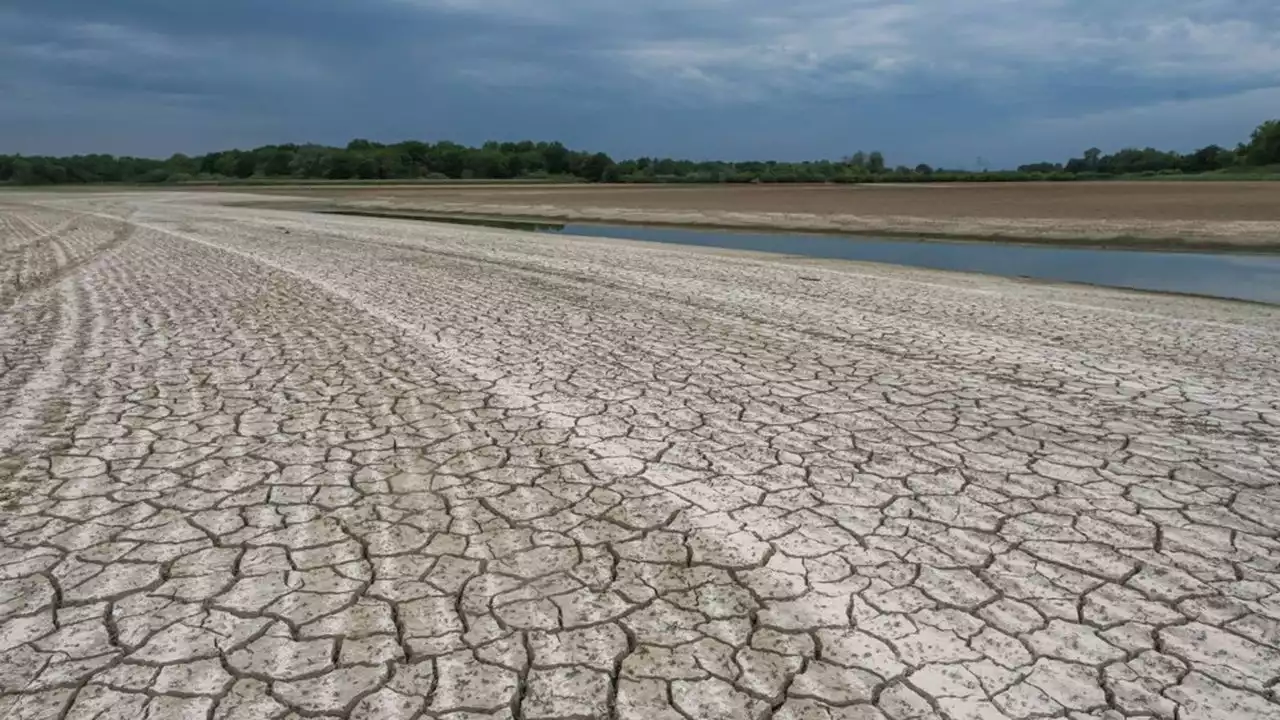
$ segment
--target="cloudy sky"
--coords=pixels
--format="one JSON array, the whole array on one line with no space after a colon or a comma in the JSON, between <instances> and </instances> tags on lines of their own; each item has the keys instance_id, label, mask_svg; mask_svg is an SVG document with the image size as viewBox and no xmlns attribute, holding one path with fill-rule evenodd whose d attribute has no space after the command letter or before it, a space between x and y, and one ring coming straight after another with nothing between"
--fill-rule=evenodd
<instances>
[{"instance_id":1,"label":"cloudy sky","mask_svg":"<svg viewBox=\"0 0 1280 720\"><path fill-rule=\"evenodd\" d=\"M860 149L881 149L891 163L1002 167L1040 159L1062 160L1094 144L1106 150L1137 144L1184 150L1214 142L1234 145L1262 120L1280 115L1280 4L1272 0L563 0L11 0L0 5L0 152L65 154L96 151L159 156L288 141L342 143L355 136L381 140L561 139L572 147L604 150L616 156L659 155L730 159L839 157Z\"/></svg>"}]
</instances>

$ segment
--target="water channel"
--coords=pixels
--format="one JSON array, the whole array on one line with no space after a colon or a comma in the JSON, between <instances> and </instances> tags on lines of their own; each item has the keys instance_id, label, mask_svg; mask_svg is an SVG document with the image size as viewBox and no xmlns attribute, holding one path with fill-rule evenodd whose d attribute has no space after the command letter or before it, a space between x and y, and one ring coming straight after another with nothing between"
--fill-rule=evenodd
<instances>
[{"instance_id":1,"label":"water channel","mask_svg":"<svg viewBox=\"0 0 1280 720\"><path fill-rule=\"evenodd\" d=\"M749 232L601 224L568 224L561 226L543 226L537 231L580 236L592 236L768 252L809 257L869 261L921 267L1167 292L1185 293L1280 304L1280 255L1119 250L993 242L959 242L901 239L880 239L844 236Z\"/></svg>"},{"instance_id":2,"label":"water channel","mask_svg":"<svg viewBox=\"0 0 1280 720\"><path fill-rule=\"evenodd\" d=\"M1070 246L1035 245L994 241L955 241L875 238L779 232L749 232L707 229L577 223L564 224L511 219L466 218L409 213L341 210L335 214L387 217L499 227L565 235L601 237L774 253L807 257L867 261L919 267L1164 292L1179 293L1280 304L1280 255L1232 253L1117 250Z\"/></svg>"}]
</instances>

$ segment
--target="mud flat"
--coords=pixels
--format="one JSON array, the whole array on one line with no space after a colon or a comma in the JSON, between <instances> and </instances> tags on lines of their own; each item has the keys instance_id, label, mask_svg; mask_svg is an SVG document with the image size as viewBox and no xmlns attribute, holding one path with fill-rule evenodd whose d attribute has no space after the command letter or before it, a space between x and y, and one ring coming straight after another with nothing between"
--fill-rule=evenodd
<instances>
[{"instance_id":1,"label":"mud flat","mask_svg":"<svg viewBox=\"0 0 1280 720\"><path fill-rule=\"evenodd\" d=\"M201 194L0 195L0 418L0 717L271 718L749 718L1276 718L1280 672L1280 309L1250 304L1002 280L984 276L412 222L230 207Z\"/></svg>"}]
</instances>

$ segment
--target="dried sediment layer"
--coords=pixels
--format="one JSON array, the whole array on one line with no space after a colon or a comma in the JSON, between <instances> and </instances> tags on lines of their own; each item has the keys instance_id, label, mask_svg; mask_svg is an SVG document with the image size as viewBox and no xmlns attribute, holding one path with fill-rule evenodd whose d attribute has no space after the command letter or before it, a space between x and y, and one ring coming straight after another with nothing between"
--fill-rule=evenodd
<instances>
[{"instance_id":1,"label":"dried sediment layer","mask_svg":"<svg viewBox=\"0 0 1280 720\"><path fill-rule=\"evenodd\" d=\"M397 186L257 188L260 197L284 194L345 206L441 213L554 219L569 222L660 223L762 229L975 238L1009 238L1063 242L1100 242L1194 248L1210 247L1276 250L1280 245L1280 183L1272 182L1109 182L944 184L932 185L824 185L492 186Z\"/></svg>"},{"instance_id":2,"label":"dried sediment layer","mask_svg":"<svg viewBox=\"0 0 1280 720\"><path fill-rule=\"evenodd\" d=\"M975 276L417 224L216 207L193 195L53 196L0 207L0 248L35 246L51 238L82 249L29 261L40 281L0 289L0 417L23 416L0 437L0 717L378 718L971 718L1275 718L1280 667L1280 384L1275 357L1280 311L1253 305L1018 282Z\"/></svg>"},{"instance_id":3,"label":"dried sediment layer","mask_svg":"<svg viewBox=\"0 0 1280 720\"><path fill-rule=\"evenodd\" d=\"M568 207L552 203L532 205L515 203L447 202L424 200L358 200L341 203L341 207L381 210L407 210L444 215L492 217L511 217L585 223L616 223L740 229L973 239L1001 239L1071 243L1082 242L1193 249L1212 248L1273 251L1280 248L1280 221L1226 220L1083 219L1079 218L992 217L898 215L707 210L650 209L607 206Z\"/></svg>"}]
</instances>

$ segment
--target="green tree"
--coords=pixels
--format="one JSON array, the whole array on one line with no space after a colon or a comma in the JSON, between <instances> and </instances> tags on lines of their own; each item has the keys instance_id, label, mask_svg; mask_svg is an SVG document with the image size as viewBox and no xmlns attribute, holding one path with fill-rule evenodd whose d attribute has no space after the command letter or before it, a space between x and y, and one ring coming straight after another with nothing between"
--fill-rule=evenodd
<instances>
[{"instance_id":1,"label":"green tree","mask_svg":"<svg viewBox=\"0 0 1280 720\"><path fill-rule=\"evenodd\" d=\"M1099 148L1094 147L1086 150L1083 156L1086 169L1090 171L1098 171L1102 152Z\"/></svg>"},{"instance_id":2,"label":"green tree","mask_svg":"<svg viewBox=\"0 0 1280 720\"><path fill-rule=\"evenodd\" d=\"M535 149L522 151L517 155L519 161L520 175L526 175L547 172L545 156L543 153Z\"/></svg>"},{"instance_id":3,"label":"green tree","mask_svg":"<svg viewBox=\"0 0 1280 720\"><path fill-rule=\"evenodd\" d=\"M236 176L236 170L240 153L237 149L220 153L216 159L214 169L214 173L227 177L232 177Z\"/></svg>"},{"instance_id":4,"label":"green tree","mask_svg":"<svg viewBox=\"0 0 1280 720\"><path fill-rule=\"evenodd\" d=\"M293 162L297 154L288 150L277 150L271 154L264 168L264 174L270 177L278 177L287 176L291 174Z\"/></svg>"},{"instance_id":5,"label":"green tree","mask_svg":"<svg viewBox=\"0 0 1280 720\"><path fill-rule=\"evenodd\" d=\"M496 146L486 147L478 151L468 153L466 157L466 168L470 170L473 178L494 178L503 179L511 176L508 159Z\"/></svg>"},{"instance_id":6,"label":"green tree","mask_svg":"<svg viewBox=\"0 0 1280 720\"><path fill-rule=\"evenodd\" d=\"M1092 177L1210 172L1235 166L1280 166L1280 119L1262 123L1245 142L1230 150L1213 144L1186 155L1151 148L1129 147L1107 155L1095 147L1063 164L1045 162L1022 165L1015 171L986 171L980 173L932 168L926 164L889 170L881 153L859 151L844 159L797 162L757 161L732 162L645 157L616 162L606 154L571 150L559 142L491 141L475 148L449 142L431 143L407 141L389 145L358 138L341 147L290 144L268 145L246 151L226 150L193 157L176 154L164 160L95 154L68 157L0 156L0 182L24 184L170 181L198 176L247 178L259 173L272 177L321 178L508 178L570 175L596 182L855 182L873 178L879 182L956 181L1067 180Z\"/></svg>"},{"instance_id":7,"label":"green tree","mask_svg":"<svg viewBox=\"0 0 1280 720\"><path fill-rule=\"evenodd\" d=\"M595 182L600 182L604 180L607 172L616 167L615 162L606 154L601 152L590 156L583 164L582 177Z\"/></svg>"},{"instance_id":8,"label":"green tree","mask_svg":"<svg viewBox=\"0 0 1280 720\"><path fill-rule=\"evenodd\" d=\"M223 153L217 152L213 152L200 157L198 161L199 172L203 174L210 175L219 173L219 163Z\"/></svg>"},{"instance_id":9,"label":"green tree","mask_svg":"<svg viewBox=\"0 0 1280 720\"><path fill-rule=\"evenodd\" d=\"M1258 126L1252 134L1250 140L1245 149L1245 157L1248 164L1253 166L1280 164L1280 120L1269 120Z\"/></svg>"},{"instance_id":10,"label":"green tree","mask_svg":"<svg viewBox=\"0 0 1280 720\"><path fill-rule=\"evenodd\" d=\"M377 160L371 156L365 156L356 160L355 169L355 176L361 179L374 179L378 178L379 172L379 166Z\"/></svg>"},{"instance_id":11,"label":"green tree","mask_svg":"<svg viewBox=\"0 0 1280 720\"><path fill-rule=\"evenodd\" d=\"M466 167L467 161L467 148L452 142L445 141L434 145L431 149L428 161L430 168L451 178L459 178Z\"/></svg>"},{"instance_id":12,"label":"green tree","mask_svg":"<svg viewBox=\"0 0 1280 720\"><path fill-rule=\"evenodd\" d=\"M184 154L178 153L173 155L164 163L166 169L172 173L178 173L192 175L199 171L199 164L193 159Z\"/></svg>"},{"instance_id":13,"label":"green tree","mask_svg":"<svg viewBox=\"0 0 1280 720\"><path fill-rule=\"evenodd\" d=\"M1194 152L1183 159L1182 168L1188 172L1197 173L1218 170L1224 167L1224 149L1217 145L1209 145Z\"/></svg>"},{"instance_id":14,"label":"green tree","mask_svg":"<svg viewBox=\"0 0 1280 720\"><path fill-rule=\"evenodd\" d=\"M235 176L239 178L248 178L253 176L257 167L257 161L255 157L252 153L242 153L235 160L233 171Z\"/></svg>"},{"instance_id":15,"label":"green tree","mask_svg":"<svg viewBox=\"0 0 1280 720\"><path fill-rule=\"evenodd\" d=\"M17 184L24 185L38 184L40 179L35 172L35 168L29 160L19 157L12 162L11 173L12 181Z\"/></svg>"},{"instance_id":16,"label":"green tree","mask_svg":"<svg viewBox=\"0 0 1280 720\"><path fill-rule=\"evenodd\" d=\"M406 141L396 146L402 156L407 176L412 177L425 176L430 169L428 162L431 147L426 143L418 141Z\"/></svg>"},{"instance_id":17,"label":"green tree","mask_svg":"<svg viewBox=\"0 0 1280 720\"><path fill-rule=\"evenodd\" d=\"M296 151L290 165L290 175L302 178L321 178L327 175L327 167L330 150L318 145L303 145Z\"/></svg>"},{"instance_id":18,"label":"green tree","mask_svg":"<svg viewBox=\"0 0 1280 720\"><path fill-rule=\"evenodd\" d=\"M560 142L555 142L548 145L542 149L542 153L544 160L544 167L547 172L553 175L565 174L569 169L570 153Z\"/></svg>"},{"instance_id":19,"label":"green tree","mask_svg":"<svg viewBox=\"0 0 1280 720\"><path fill-rule=\"evenodd\" d=\"M353 154L343 151L338 151L329 156L327 165L326 178L339 180L352 178L355 174L356 170L356 160Z\"/></svg>"},{"instance_id":20,"label":"green tree","mask_svg":"<svg viewBox=\"0 0 1280 720\"><path fill-rule=\"evenodd\" d=\"M877 151L873 151L868 156L866 165L868 170L874 174L878 174L884 172L885 168L885 159L881 152Z\"/></svg>"}]
</instances>

